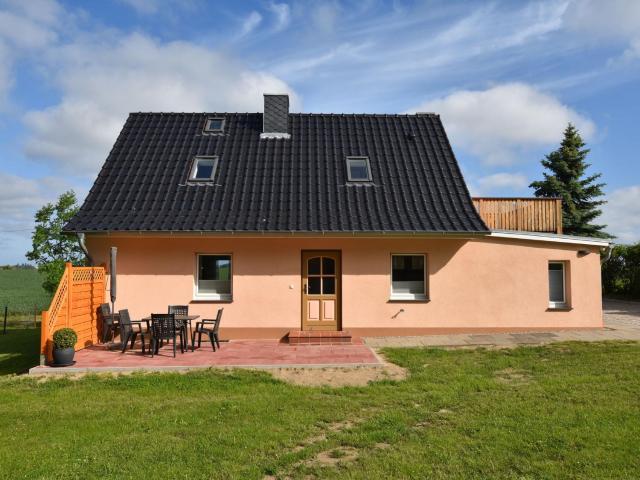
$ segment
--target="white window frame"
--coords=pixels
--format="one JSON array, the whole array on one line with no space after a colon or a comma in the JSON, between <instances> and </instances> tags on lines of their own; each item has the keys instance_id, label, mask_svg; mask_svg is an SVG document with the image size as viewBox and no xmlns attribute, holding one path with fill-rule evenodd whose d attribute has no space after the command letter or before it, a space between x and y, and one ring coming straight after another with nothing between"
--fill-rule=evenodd
<instances>
[{"instance_id":1,"label":"white window frame","mask_svg":"<svg viewBox=\"0 0 640 480\"><path fill-rule=\"evenodd\" d=\"M189 179L190 182L212 182L216 174L219 161L219 156L195 156L192 162L192 165L190 170ZM213 166L211 176L208 178L195 178L197 170L198 163L200 160L209 161L213 161Z\"/></svg>"},{"instance_id":2,"label":"white window frame","mask_svg":"<svg viewBox=\"0 0 640 480\"><path fill-rule=\"evenodd\" d=\"M203 301L202 300L214 301L231 302L233 299L233 279L234 261L232 253L196 253L195 260L194 277L193 300ZM199 271L200 257L203 256L228 256L230 259L230 294L222 294L200 293L199 290Z\"/></svg>"},{"instance_id":3,"label":"white window frame","mask_svg":"<svg viewBox=\"0 0 640 480\"><path fill-rule=\"evenodd\" d=\"M567 298L566 277L567 262L563 261L549 261L547 265L547 277L549 292L549 303L548 307L551 309L562 309L567 308L568 304ZM549 267L553 264L558 264L562 266L562 281L563 301L559 302L555 301L551 301L550 297L551 295L551 285L548 278L549 272Z\"/></svg>"},{"instance_id":4,"label":"white window frame","mask_svg":"<svg viewBox=\"0 0 640 480\"><path fill-rule=\"evenodd\" d=\"M414 253L408 252L406 253L392 253L390 256L390 300L395 301L424 301L429 300L428 293L428 255L424 253ZM423 282L423 293L418 294L410 293L393 293L393 258L397 256L403 257L410 256L419 256L423 257L423 266L424 270L423 273L424 277Z\"/></svg>"},{"instance_id":5,"label":"white window frame","mask_svg":"<svg viewBox=\"0 0 640 480\"><path fill-rule=\"evenodd\" d=\"M372 182L372 175L369 157L365 156L346 156L347 177L349 182ZM350 164L351 160L363 160L366 162L368 177L365 179L353 179L351 175Z\"/></svg>"},{"instance_id":6,"label":"white window frame","mask_svg":"<svg viewBox=\"0 0 640 480\"><path fill-rule=\"evenodd\" d=\"M224 131L226 120L224 117L208 117L205 122L204 131L204 132L209 133L223 133ZM213 121L221 121L221 127L218 129L214 129L210 128L210 122Z\"/></svg>"}]
</instances>

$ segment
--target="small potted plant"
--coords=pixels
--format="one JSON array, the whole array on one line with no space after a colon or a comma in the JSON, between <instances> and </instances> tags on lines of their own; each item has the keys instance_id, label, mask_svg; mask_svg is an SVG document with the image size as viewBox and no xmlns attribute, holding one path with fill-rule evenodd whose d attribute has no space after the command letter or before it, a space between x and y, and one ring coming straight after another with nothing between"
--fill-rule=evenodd
<instances>
[{"instance_id":1,"label":"small potted plant","mask_svg":"<svg viewBox=\"0 0 640 480\"><path fill-rule=\"evenodd\" d=\"M54 346L53 353L54 364L57 366L63 366L72 365L75 352L75 345L77 341L77 334L72 328L63 328L56 331L53 335L53 342Z\"/></svg>"}]
</instances>

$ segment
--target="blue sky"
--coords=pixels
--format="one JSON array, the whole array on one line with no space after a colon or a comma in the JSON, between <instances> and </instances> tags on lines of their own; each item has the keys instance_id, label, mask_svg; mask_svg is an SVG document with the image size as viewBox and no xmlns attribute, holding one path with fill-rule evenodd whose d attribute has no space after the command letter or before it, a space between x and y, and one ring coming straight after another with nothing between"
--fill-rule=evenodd
<instances>
[{"instance_id":1,"label":"blue sky","mask_svg":"<svg viewBox=\"0 0 640 480\"><path fill-rule=\"evenodd\" d=\"M640 241L640 134L640 2L636 0L558 0L542 2L404 1L288 1L120 0L93 2L42 0L0 0L0 264L22 261L29 246L34 210L70 187L83 199L130 111L262 111L262 92L290 92L294 110L309 112L366 112L387 113L433 111L440 113L472 193L480 195L531 195L528 184L541 176L540 158L557 146L567 122L575 122L591 148L592 171L602 172L608 200L602 220L621 241Z\"/></svg>"}]
</instances>

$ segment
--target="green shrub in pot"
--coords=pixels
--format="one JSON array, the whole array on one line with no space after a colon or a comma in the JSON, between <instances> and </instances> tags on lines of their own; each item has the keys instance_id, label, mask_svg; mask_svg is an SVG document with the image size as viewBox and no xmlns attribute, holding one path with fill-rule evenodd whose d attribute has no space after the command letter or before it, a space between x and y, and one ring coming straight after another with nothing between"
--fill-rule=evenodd
<instances>
[{"instance_id":1,"label":"green shrub in pot","mask_svg":"<svg viewBox=\"0 0 640 480\"><path fill-rule=\"evenodd\" d=\"M69 365L73 363L73 359L75 352L75 345L77 341L77 334L72 328L62 328L53 333L53 341L54 347L53 351L54 363L57 365Z\"/></svg>"}]
</instances>

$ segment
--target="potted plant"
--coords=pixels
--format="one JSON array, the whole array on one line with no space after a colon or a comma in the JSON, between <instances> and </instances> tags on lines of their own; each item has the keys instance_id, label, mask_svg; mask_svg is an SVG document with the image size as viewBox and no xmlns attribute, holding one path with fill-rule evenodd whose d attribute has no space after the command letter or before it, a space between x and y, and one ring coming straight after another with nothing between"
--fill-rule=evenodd
<instances>
[{"instance_id":1,"label":"potted plant","mask_svg":"<svg viewBox=\"0 0 640 480\"><path fill-rule=\"evenodd\" d=\"M77 341L77 334L72 328L63 328L56 331L53 335L53 342L54 346L53 353L54 364L58 366L72 365L75 352L75 345Z\"/></svg>"}]
</instances>

